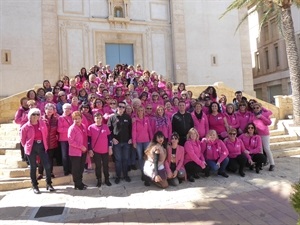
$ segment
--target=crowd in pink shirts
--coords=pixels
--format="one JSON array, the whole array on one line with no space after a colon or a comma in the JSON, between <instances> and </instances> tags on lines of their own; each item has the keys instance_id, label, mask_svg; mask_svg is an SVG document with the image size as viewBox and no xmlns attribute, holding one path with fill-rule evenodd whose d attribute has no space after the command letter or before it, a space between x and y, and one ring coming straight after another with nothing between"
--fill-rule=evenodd
<instances>
[{"instance_id":1,"label":"crowd in pink shirts","mask_svg":"<svg viewBox=\"0 0 300 225\"><path fill-rule=\"evenodd\" d=\"M53 104L56 109L53 116L57 118L57 133L47 132L60 143L55 157L58 164L63 164L65 176L71 172L68 156L76 155L76 149L81 147L76 145L76 134L71 136L75 138L72 142L68 136L68 129L74 125L70 114L75 111L80 111L82 115L82 122L86 129L94 125L94 114L99 113L103 116L103 124L106 124L110 117L116 113L119 102L124 102L126 106L126 111L132 119L132 146L130 152L131 157L128 170L135 170L138 166L142 171L144 152L156 133L160 131L165 136L165 142L171 144L173 130L172 125L172 115L178 111L178 102L184 102L186 106L186 111L191 114L197 138L192 138L194 130L183 147L185 152L177 157L184 157L180 162L185 165L192 161L202 168L191 174L191 170L195 169L195 165L189 165L186 177L191 181L203 171L207 177L211 170L218 170L218 174L226 177L225 168L230 164L230 160L241 154L245 154L249 168L255 168L258 174L263 165L270 164L269 170L273 172L275 164L269 144L269 132L268 127L271 123L270 117L272 112L266 109L254 99L247 101L240 91L236 92L236 97L232 102L228 103L225 95L218 95L214 87L210 86L197 97L193 96L192 92L186 89L185 83L180 83L175 87L161 75L155 71L143 70L140 64L135 67L131 65L117 64L113 69L108 65L104 66L100 63L88 69L82 67L77 75L71 78L64 76L53 85L47 80L43 81L43 86L36 91L32 90L28 91L27 96L20 100L21 105L15 116L15 122L22 127L28 122L28 101L34 102L36 107L40 109L41 114L45 114L45 104ZM22 160L27 160L28 149L21 141L21 152ZM252 156L258 153L263 155L256 166ZM86 169L92 169L92 159L87 154ZM250 123L254 128L255 132L249 133L248 128ZM211 130L216 131L216 137L211 139L212 135ZM236 133L236 139L230 138L230 133ZM166 160L171 161L170 156L166 156ZM170 154L169 146L167 153ZM215 152L210 149L217 149ZM240 174L244 174L244 169Z\"/></svg>"}]
</instances>

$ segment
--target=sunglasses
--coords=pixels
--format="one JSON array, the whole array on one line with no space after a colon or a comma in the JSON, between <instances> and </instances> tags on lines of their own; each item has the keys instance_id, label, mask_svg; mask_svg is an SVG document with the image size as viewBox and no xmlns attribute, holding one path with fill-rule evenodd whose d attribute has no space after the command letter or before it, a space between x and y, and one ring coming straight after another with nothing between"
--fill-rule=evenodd
<instances>
[{"instance_id":1,"label":"sunglasses","mask_svg":"<svg viewBox=\"0 0 300 225\"><path fill-rule=\"evenodd\" d=\"M172 137L171 140L178 140L178 138L176 137Z\"/></svg>"},{"instance_id":2,"label":"sunglasses","mask_svg":"<svg viewBox=\"0 0 300 225\"><path fill-rule=\"evenodd\" d=\"M229 135L236 135L236 133L229 133Z\"/></svg>"},{"instance_id":3,"label":"sunglasses","mask_svg":"<svg viewBox=\"0 0 300 225\"><path fill-rule=\"evenodd\" d=\"M115 105L117 104L113 102L111 103L109 104L111 105Z\"/></svg>"},{"instance_id":4,"label":"sunglasses","mask_svg":"<svg viewBox=\"0 0 300 225\"><path fill-rule=\"evenodd\" d=\"M105 100L110 100L110 98L105 98Z\"/></svg>"},{"instance_id":5,"label":"sunglasses","mask_svg":"<svg viewBox=\"0 0 300 225\"><path fill-rule=\"evenodd\" d=\"M247 105L242 104L238 106L242 107L240 106L245 106Z\"/></svg>"},{"instance_id":6,"label":"sunglasses","mask_svg":"<svg viewBox=\"0 0 300 225\"><path fill-rule=\"evenodd\" d=\"M152 110L152 108L145 108L148 110Z\"/></svg>"},{"instance_id":7,"label":"sunglasses","mask_svg":"<svg viewBox=\"0 0 300 225\"><path fill-rule=\"evenodd\" d=\"M118 106L118 108L125 109L125 106Z\"/></svg>"},{"instance_id":8,"label":"sunglasses","mask_svg":"<svg viewBox=\"0 0 300 225\"><path fill-rule=\"evenodd\" d=\"M164 99L168 99L168 97L166 96L164 97L162 98Z\"/></svg>"},{"instance_id":9,"label":"sunglasses","mask_svg":"<svg viewBox=\"0 0 300 225\"><path fill-rule=\"evenodd\" d=\"M260 107L254 107L254 109L260 109Z\"/></svg>"},{"instance_id":10,"label":"sunglasses","mask_svg":"<svg viewBox=\"0 0 300 225\"><path fill-rule=\"evenodd\" d=\"M254 129L254 127L249 127L246 129Z\"/></svg>"},{"instance_id":11,"label":"sunglasses","mask_svg":"<svg viewBox=\"0 0 300 225\"><path fill-rule=\"evenodd\" d=\"M33 113L32 116L40 116L40 114L38 113Z\"/></svg>"},{"instance_id":12,"label":"sunglasses","mask_svg":"<svg viewBox=\"0 0 300 225\"><path fill-rule=\"evenodd\" d=\"M131 94L125 94L125 96L129 96Z\"/></svg>"}]
</instances>

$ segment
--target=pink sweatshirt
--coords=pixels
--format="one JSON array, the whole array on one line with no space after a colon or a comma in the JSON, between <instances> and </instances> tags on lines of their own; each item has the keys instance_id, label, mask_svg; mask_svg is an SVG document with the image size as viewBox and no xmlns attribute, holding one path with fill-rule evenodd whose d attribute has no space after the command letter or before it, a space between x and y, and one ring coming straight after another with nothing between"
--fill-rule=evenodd
<instances>
[{"instance_id":1,"label":"pink sweatshirt","mask_svg":"<svg viewBox=\"0 0 300 225\"><path fill-rule=\"evenodd\" d=\"M184 148L185 150L184 165L188 163L189 162L194 162L202 168L204 169L205 167L205 161L202 150L201 149L201 142L198 140L195 141L191 140L187 140L185 143Z\"/></svg>"},{"instance_id":2,"label":"pink sweatshirt","mask_svg":"<svg viewBox=\"0 0 300 225\"><path fill-rule=\"evenodd\" d=\"M93 124L88 127L88 136L92 137L91 138L91 142L92 150L97 153L107 153L109 144L108 142L109 138L108 137L110 134L111 133L107 125L105 124L100 125L102 126L98 126L95 124Z\"/></svg>"},{"instance_id":3,"label":"pink sweatshirt","mask_svg":"<svg viewBox=\"0 0 300 225\"><path fill-rule=\"evenodd\" d=\"M69 128L68 131L69 152L69 156L77 156L81 157L83 152L82 151L81 149L84 145L84 147L88 148L87 135L87 130L84 124L82 124L83 128L83 130L81 130L79 126L78 126L73 123Z\"/></svg>"},{"instance_id":4,"label":"pink sweatshirt","mask_svg":"<svg viewBox=\"0 0 300 225\"><path fill-rule=\"evenodd\" d=\"M237 113L234 113L230 115L226 113L225 112L225 116L227 120L229 126L233 128L238 129L240 126L239 120L236 114Z\"/></svg>"},{"instance_id":5,"label":"pink sweatshirt","mask_svg":"<svg viewBox=\"0 0 300 225\"><path fill-rule=\"evenodd\" d=\"M65 115L63 115L58 118L58 126L57 131L59 134L58 142L59 141L68 141L68 131L69 127L73 124L73 121L71 115L67 116Z\"/></svg>"},{"instance_id":6,"label":"pink sweatshirt","mask_svg":"<svg viewBox=\"0 0 300 225\"><path fill-rule=\"evenodd\" d=\"M161 131L164 134L165 138L169 139L171 137L172 131L172 127L171 120L166 116L165 115L167 122L167 124L162 126L157 126L157 118L155 115L151 120L150 122L152 129L153 136L157 131Z\"/></svg>"},{"instance_id":7,"label":"pink sweatshirt","mask_svg":"<svg viewBox=\"0 0 300 225\"><path fill-rule=\"evenodd\" d=\"M269 132L269 128L268 127L271 123L271 121L269 117L269 112L265 112L263 111L258 117L253 114L251 115L251 119L254 124L255 124L257 131L258 134L264 136L266 136L270 134Z\"/></svg>"},{"instance_id":8,"label":"pink sweatshirt","mask_svg":"<svg viewBox=\"0 0 300 225\"><path fill-rule=\"evenodd\" d=\"M243 135L239 136L239 139L241 139L245 147L250 153L251 154L255 154L262 153L262 144L261 137L258 135L249 136L248 134L241 134Z\"/></svg>"},{"instance_id":9,"label":"pink sweatshirt","mask_svg":"<svg viewBox=\"0 0 300 225\"><path fill-rule=\"evenodd\" d=\"M232 141L228 138L227 137L224 141L224 145L225 144L227 148L229 153L228 157L231 158L236 158L237 156L242 154L246 150L244 145L242 141L238 138L237 138L233 141ZM251 158L249 154L245 154L249 161Z\"/></svg>"},{"instance_id":10,"label":"pink sweatshirt","mask_svg":"<svg viewBox=\"0 0 300 225\"><path fill-rule=\"evenodd\" d=\"M243 113L239 111L237 111L236 114L238 120L240 125L239 127L243 132L244 130L248 124L248 123L252 122L251 119L251 112L247 111Z\"/></svg>"},{"instance_id":11,"label":"pink sweatshirt","mask_svg":"<svg viewBox=\"0 0 300 225\"><path fill-rule=\"evenodd\" d=\"M185 151L183 146L178 145L176 149L176 153L175 158L176 156L176 169L177 171L182 170L186 171L185 170L184 165L184 157ZM170 165L171 165L172 150L172 146L169 145L167 148L167 157L165 162L165 166L167 173L171 173Z\"/></svg>"},{"instance_id":12,"label":"pink sweatshirt","mask_svg":"<svg viewBox=\"0 0 300 225\"><path fill-rule=\"evenodd\" d=\"M218 114L214 116L215 115L210 114L206 117L208 117L209 129L212 129L216 131L218 135L224 132L226 132L225 122L224 121L225 115L222 113L218 113Z\"/></svg>"},{"instance_id":13,"label":"pink sweatshirt","mask_svg":"<svg viewBox=\"0 0 300 225\"><path fill-rule=\"evenodd\" d=\"M220 140L218 139L214 141L207 140L205 137L201 142L201 148L203 149L203 153L206 160L214 160L220 163L228 156L228 150L224 143Z\"/></svg>"},{"instance_id":14,"label":"pink sweatshirt","mask_svg":"<svg viewBox=\"0 0 300 225\"><path fill-rule=\"evenodd\" d=\"M15 123L20 125L21 126L25 124L28 120L28 115L29 109L25 111L23 107L20 107L17 111L15 115L14 122L15 120Z\"/></svg>"},{"instance_id":15,"label":"pink sweatshirt","mask_svg":"<svg viewBox=\"0 0 300 225\"><path fill-rule=\"evenodd\" d=\"M132 128L132 140L133 144L139 143L150 142L150 141L153 136L153 135L150 122L148 117L144 117L144 119L139 119L141 118L136 117L133 123Z\"/></svg>"},{"instance_id":16,"label":"pink sweatshirt","mask_svg":"<svg viewBox=\"0 0 300 225\"><path fill-rule=\"evenodd\" d=\"M25 154L30 155L33 146L35 135L35 130L33 125L28 120L21 128L21 133L20 131L21 137L21 143L23 147L24 145ZM43 143L45 150L48 150L48 142L47 144L48 130L46 125L43 120L39 120L39 128L42 134Z\"/></svg>"},{"instance_id":17,"label":"pink sweatshirt","mask_svg":"<svg viewBox=\"0 0 300 225\"><path fill-rule=\"evenodd\" d=\"M202 116L202 118L200 119L197 118L194 111L193 113L192 111L191 115L194 122L194 127L198 132L201 139L205 137L208 132L209 128L208 121L208 119L205 113L203 111Z\"/></svg>"}]
</instances>

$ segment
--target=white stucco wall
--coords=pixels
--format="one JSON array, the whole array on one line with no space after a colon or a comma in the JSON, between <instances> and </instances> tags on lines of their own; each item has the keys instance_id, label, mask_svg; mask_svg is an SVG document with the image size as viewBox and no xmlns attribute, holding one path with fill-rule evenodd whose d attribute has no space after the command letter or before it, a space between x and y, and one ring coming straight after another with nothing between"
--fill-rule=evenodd
<instances>
[{"instance_id":1,"label":"white stucco wall","mask_svg":"<svg viewBox=\"0 0 300 225\"><path fill-rule=\"evenodd\" d=\"M41 18L41 0L0 0L0 28L1 26L0 35L0 49L6 49L11 51L11 64L4 64L0 63L0 96L5 96L22 91L30 87L33 87L34 84L42 82L43 64L41 26L42 21Z\"/></svg>"},{"instance_id":2,"label":"white stucco wall","mask_svg":"<svg viewBox=\"0 0 300 225\"><path fill-rule=\"evenodd\" d=\"M191 1L185 1L185 6L186 42L188 69L189 78L188 83L191 84L213 84L214 82L221 81L232 88L242 90L243 88L243 77L241 65L241 52L239 36L235 31L238 23L238 12L234 11L227 14L224 18L220 19L219 18L231 1L225 1L227 4L220 0L206 1L202 0L196 1L189 0ZM212 65L212 57L216 56L216 65Z\"/></svg>"}]
</instances>

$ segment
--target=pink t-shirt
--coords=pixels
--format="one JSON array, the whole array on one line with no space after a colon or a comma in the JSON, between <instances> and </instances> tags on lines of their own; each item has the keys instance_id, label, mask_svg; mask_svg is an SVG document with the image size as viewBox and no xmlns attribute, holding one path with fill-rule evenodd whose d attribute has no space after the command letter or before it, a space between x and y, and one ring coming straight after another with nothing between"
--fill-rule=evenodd
<instances>
[{"instance_id":1,"label":"pink t-shirt","mask_svg":"<svg viewBox=\"0 0 300 225\"><path fill-rule=\"evenodd\" d=\"M88 136L90 136L92 140L91 141L91 145L93 149L94 152L103 154L108 152L108 135L110 135L110 131L107 125L105 124L100 125L102 126L98 126L95 124L93 124L88 127Z\"/></svg>"},{"instance_id":2,"label":"pink t-shirt","mask_svg":"<svg viewBox=\"0 0 300 225\"><path fill-rule=\"evenodd\" d=\"M222 133L222 132L226 132L226 129L224 119L225 115L223 113L219 113L215 116L211 114L208 115L207 118L208 116L209 129L212 129L216 131L218 135Z\"/></svg>"},{"instance_id":3,"label":"pink t-shirt","mask_svg":"<svg viewBox=\"0 0 300 225\"><path fill-rule=\"evenodd\" d=\"M42 133L40 129L39 124L34 124L36 125L33 125L35 131L35 135L34 140L43 140Z\"/></svg>"}]
</instances>

